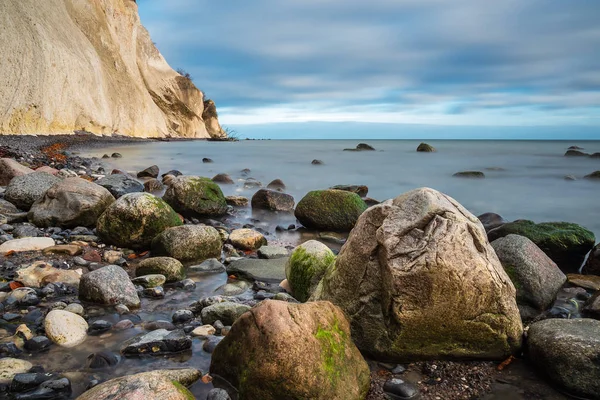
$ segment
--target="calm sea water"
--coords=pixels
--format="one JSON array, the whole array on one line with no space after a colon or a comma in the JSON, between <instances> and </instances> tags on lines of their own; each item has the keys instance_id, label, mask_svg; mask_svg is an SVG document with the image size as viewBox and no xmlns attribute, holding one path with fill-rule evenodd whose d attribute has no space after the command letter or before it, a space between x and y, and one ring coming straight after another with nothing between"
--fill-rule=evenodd
<instances>
[{"instance_id":1,"label":"calm sea water","mask_svg":"<svg viewBox=\"0 0 600 400\"><path fill-rule=\"evenodd\" d=\"M584 175L600 169L600 159L563 157L565 152L570 145L582 146L589 153L600 152L600 142L522 141L429 141L438 151L434 153L416 153L419 141L399 140L367 140L377 151L347 152L342 149L355 147L360 141L332 140L270 140L229 143L197 141L193 142L160 142L107 148L95 150L90 155L101 156L105 153L120 152L124 158L110 161L117 167L130 171L140 170L156 163L163 173L171 169L178 169L184 173L212 177L218 173L229 173L237 185L222 185L225 195L237 194L251 197L256 189L244 190L241 169L251 168L250 176L266 184L279 177L287 186L287 191L298 201L310 190L326 188L339 184L360 184L369 186L369 196L382 201L412 189L427 186L443 192L453 197L476 215L486 212L496 212L509 220L530 219L537 222L550 221L566 221L582 224L600 237L600 182L582 179ZM459 179L452 176L456 171L477 170L485 172L486 180ZM321 159L325 165L311 165L312 159ZM215 163L202 164L203 157L211 158ZM575 175L576 181L564 180L565 175Z\"/></svg>"}]
</instances>

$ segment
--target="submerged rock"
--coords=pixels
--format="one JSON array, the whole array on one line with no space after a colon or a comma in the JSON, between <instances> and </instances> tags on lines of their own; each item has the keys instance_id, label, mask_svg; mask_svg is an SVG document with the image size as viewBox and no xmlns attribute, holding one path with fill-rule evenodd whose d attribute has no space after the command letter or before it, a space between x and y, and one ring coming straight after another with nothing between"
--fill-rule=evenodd
<instances>
[{"instance_id":1,"label":"submerged rock","mask_svg":"<svg viewBox=\"0 0 600 400\"><path fill-rule=\"evenodd\" d=\"M596 171L584 176L585 179L596 180L600 180L600 171Z\"/></svg>"},{"instance_id":2,"label":"submerged rock","mask_svg":"<svg viewBox=\"0 0 600 400\"><path fill-rule=\"evenodd\" d=\"M152 248L154 253L158 255L166 255L181 261L200 261L221 256L222 241L218 231L214 227L193 225L184 225L184 226L169 228L156 237L152 242Z\"/></svg>"},{"instance_id":3,"label":"submerged rock","mask_svg":"<svg viewBox=\"0 0 600 400\"><path fill-rule=\"evenodd\" d=\"M213 183L214 182L224 184L234 184L234 182L230 175L223 173L221 173L216 175L212 178Z\"/></svg>"},{"instance_id":4,"label":"submerged rock","mask_svg":"<svg viewBox=\"0 0 600 400\"><path fill-rule=\"evenodd\" d=\"M101 179L95 182L99 185L105 188L117 199L125 195L130 193L143 192L145 187L138 181L126 175L122 174L113 174Z\"/></svg>"},{"instance_id":5,"label":"submerged rock","mask_svg":"<svg viewBox=\"0 0 600 400\"><path fill-rule=\"evenodd\" d=\"M281 257L283 258L271 259L254 259L246 258L233 261L227 266L227 270L228 274L232 274L253 280L272 283L278 283L285 279L285 267L289 257Z\"/></svg>"},{"instance_id":6,"label":"submerged rock","mask_svg":"<svg viewBox=\"0 0 600 400\"><path fill-rule=\"evenodd\" d=\"M136 308L140 306L140 301L137 292L128 275L121 267L114 265L110 265L84 275L83 275L80 281L79 292L79 297L81 300L108 305L113 305L122 304L128 307L132 307Z\"/></svg>"},{"instance_id":7,"label":"submerged rock","mask_svg":"<svg viewBox=\"0 0 600 400\"><path fill-rule=\"evenodd\" d=\"M341 310L328 302L317 302L297 305L278 301L267 300L244 315L233 325L227 336L218 344L213 353L210 370L212 374L223 377L237 389L241 398L270 400L289 399L330 399L361 400L365 398L370 386L370 369L351 340L349 325Z\"/></svg>"},{"instance_id":8,"label":"submerged rock","mask_svg":"<svg viewBox=\"0 0 600 400\"><path fill-rule=\"evenodd\" d=\"M455 200L433 189L420 188L401 195L391 201L369 208L359 219L332 267L328 270L311 300L329 300L341 307L351 319L352 336L359 349L377 359L402 362L407 360L452 358L457 359L504 359L520 348L522 331L521 321L515 298L516 291L490 244L479 221Z\"/></svg>"},{"instance_id":9,"label":"submerged rock","mask_svg":"<svg viewBox=\"0 0 600 400\"><path fill-rule=\"evenodd\" d=\"M188 216L219 216L225 214L227 210L227 206L225 198L219 186L208 178L193 176L181 176L172 180L169 187L162 198L173 207L176 211Z\"/></svg>"},{"instance_id":10,"label":"submerged rock","mask_svg":"<svg viewBox=\"0 0 600 400\"><path fill-rule=\"evenodd\" d=\"M145 275L159 274L165 277L167 282L175 282L185 278L185 269L182 263L175 258L167 257L154 257L143 260L138 266L135 273L138 278ZM161 286L159 284L152 286L147 286L150 287Z\"/></svg>"},{"instance_id":11,"label":"submerged rock","mask_svg":"<svg viewBox=\"0 0 600 400\"><path fill-rule=\"evenodd\" d=\"M201 378L202 374L199 370L193 369L175 369L173 370L158 370L112 379L96 386L79 396L76 400L113 400L117 399L138 400L148 400L152 399L171 400L189 400L195 398L186 387L191 385Z\"/></svg>"},{"instance_id":12,"label":"submerged rock","mask_svg":"<svg viewBox=\"0 0 600 400\"><path fill-rule=\"evenodd\" d=\"M352 148L344 149L344 151L373 151L376 149L371 146L365 143L360 143L355 147L357 148Z\"/></svg>"},{"instance_id":13,"label":"submerged rock","mask_svg":"<svg viewBox=\"0 0 600 400\"><path fill-rule=\"evenodd\" d=\"M470 178L481 179L485 178L485 174L483 172L479 171L463 171L453 174L454 177L466 178Z\"/></svg>"},{"instance_id":14,"label":"submerged rock","mask_svg":"<svg viewBox=\"0 0 600 400\"><path fill-rule=\"evenodd\" d=\"M307 228L329 231L351 231L360 215L367 209L367 205L357 194L345 191L329 189L323 190L311 191L301 199L296 208L295 213L296 218Z\"/></svg>"},{"instance_id":15,"label":"submerged rock","mask_svg":"<svg viewBox=\"0 0 600 400\"><path fill-rule=\"evenodd\" d=\"M600 321L589 319L548 319L532 324L529 329L527 342L529 359L555 383L564 388L571 394L583 397L597 398L600 391L600 367L597 362L600 357Z\"/></svg>"},{"instance_id":16,"label":"submerged rock","mask_svg":"<svg viewBox=\"0 0 600 400\"><path fill-rule=\"evenodd\" d=\"M108 190L101 186L80 178L67 178L49 188L43 197L34 203L28 215L29 221L40 227L54 227L71 228L81 226L94 226L99 217L115 199Z\"/></svg>"},{"instance_id":17,"label":"submerged rock","mask_svg":"<svg viewBox=\"0 0 600 400\"><path fill-rule=\"evenodd\" d=\"M44 326L47 337L53 342L62 347L68 348L77 346L85 341L87 337L88 324L82 317L72 312L60 310L52 310L47 315L44 322Z\"/></svg>"},{"instance_id":18,"label":"submerged rock","mask_svg":"<svg viewBox=\"0 0 600 400\"><path fill-rule=\"evenodd\" d=\"M147 193L130 193L121 197L107 208L97 221L97 233L106 243L129 248L148 248L153 239L168 228L182 225L182 221L172 208L160 198Z\"/></svg>"},{"instance_id":19,"label":"submerged rock","mask_svg":"<svg viewBox=\"0 0 600 400\"><path fill-rule=\"evenodd\" d=\"M55 184L61 181L60 179L50 174L43 172L33 172L28 174L16 177L9 183L4 194L4 199L9 201L20 209L28 211L35 202L43 197L47 190Z\"/></svg>"},{"instance_id":20,"label":"submerged rock","mask_svg":"<svg viewBox=\"0 0 600 400\"><path fill-rule=\"evenodd\" d=\"M274 180L270 182L267 186L268 190L269 189L280 191L284 191L286 188L286 186L284 182L280 179L274 179Z\"/></svg>"},{"instance_id":21,"label":"submerged rock","mask_svg":"<svg viewBox=\"0 0 600 400\"><path fill-rule=\"evenodd\" d=\"M335 261L335 255L327 246L322 243L315 240L310 240L300 245L293 250L286 266L286 277L295 298L302 302L307 301L314 291L317 285L327 270Z\"/></svg>"},{"instance_id":22,"label":"submerged rock","mask_svg":"<svg viewBox=\"0 0 600 400\"><path fill-rule=\"evenodd\" d=\"M518 220L503 225L488 232L488 239L492 241L510 234L514 234L524 236L530 239L552 259L563 272L577 272L579 269L586 255L592 248L595 242L595 237L592 232L581 226L573 223L561 222L549 222L536 224L532 221L526 220Z\"/></svg>"},{"instance_id":23,"label":"submerged rock","mask_svg":"<svg viewBox=\"0 0 600 400\"><path fill-rule=\"evenodd\" d=\"M289 211L293 210L295 202L293 196L278 191L267 189L260 189L252 196L251 204L253 209L260 209L274 211Z\"/></svg>"},{"instance_id":24,"label":"submerged rock","mask_svg":"<svg viewBox=\"0 0 600 400\"><path fill-rule=\"evenodd\" d=\"M590 155L577 149L569 149L564 155L564 156L571 157L586 157Z\"/></svg>"}]
</instances>

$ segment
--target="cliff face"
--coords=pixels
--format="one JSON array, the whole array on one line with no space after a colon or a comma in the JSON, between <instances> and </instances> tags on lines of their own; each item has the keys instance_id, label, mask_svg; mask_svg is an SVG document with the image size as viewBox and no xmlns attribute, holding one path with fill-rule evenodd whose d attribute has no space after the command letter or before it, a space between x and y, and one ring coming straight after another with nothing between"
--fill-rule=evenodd
<instances>
[{"instance_id":1,"label":"cliff face","mask_svg":"<svg viewBox=\"0 0 600 400\"><path fill-rule=\"evenodd\" d=\"M9 134L40 133L70 133L76 130L84 130L99 134L121 134L140 137L159 137L174 136L203 138L225 136L218 122L211 118L204 122L204 95L186 78L181 76L171 68L154 45L146 29L140 23L136 1L129 0L1 0L0 5L0 133Z\"/></svg>"}]
</instances>

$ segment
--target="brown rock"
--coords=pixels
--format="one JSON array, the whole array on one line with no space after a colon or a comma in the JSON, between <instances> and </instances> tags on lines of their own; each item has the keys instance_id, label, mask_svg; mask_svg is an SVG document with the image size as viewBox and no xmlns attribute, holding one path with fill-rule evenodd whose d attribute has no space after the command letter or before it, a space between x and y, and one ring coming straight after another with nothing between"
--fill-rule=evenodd
<instances>
[{"instance_id":1,"label":"brown rock","mask_svg":"<svg viewBox=\"0 0 600 400\"><path fill-rule=\"evenodd\" d=\"M269 189L277 190L279 191L283 191L286 189L286 185L284 183L281 179L276 179L272 181L267 185L268 190Z\"/></svg>"},{"instance_id":2,"label":"brown rock","mask_svg":"<svg viewBox=\"0 0 600 400\"><path fill-rule=\"evenodd\" d=\"M216 183L227 184L234 184L234 182L231 177L227 174L223 173L222 173L215 175L212 179L212 181Z\"/></svg>"},{"instance_id":3,"label":"brown rock","mask_svg":"<svg viewBox=\"0 0 600 400\"><path fill-rule=\"evenodd\" d=\"M39 172L45 172L55 176L57 175L59 171L57 169L47 166L41 166L34 171Z\"/></svg>"},{"instance_id":4,"label":"brown rock","mask_svg":"<svg viewBox=\"0 0 600 400\"><path fill-rule=\"evenodd\" d=\"M46 248L43 251L44 254L67 254L71 256L75 256L81 254L83 250L80 246L71 244L69 245L58 245Z\"/></svg>"},{"instance_id":5,"label":"brown rock","mask_svg":"<svg viewBox=\"0 0 600 400\"><path fill-rule=\"evenodd\" d=\"M82 257L86 261L98 263L102 260L101 256L97 250L90 249L85 252Z\"/></svg>"},{"instance_id":6,"label":"brown rock","mask_svg":"<svg viewBox=\"0 0 600 400\"><path fill-rule=\"evenodd\" d=\"M153 192L159 192L163 190L165 186L157 179L153 178L144 182L144 191L152 193Z\"/></svg>"},{"instance_id":7,"label":"brown rock","mask_svg":"<svg viewBox=\"0 0 600 400\"><path fill-rule=\"evenodd\" d=\"M0 186L6 186L14 177L24 175L35 171L20 164L16 160L7 158L0 158Z\"/></svg>"},{"instance_id":8,"label":"brown rock","mask_svg":"<svg viewBox=\"0 0 600 400\"><path fill-rule=\"evenodd\" d=\"M588 258L586 263L583 268L582 273L587 274L600 275L600 244L597 244L591 251Z\"/></svg>"},{"instance_id":9,"label":"brown rock","mask_svg":"<svg viewBox=\"0 0 600 400\"><path fill-rule=\"evenodd\" d=\"M585 289L592 290L600 290L600 276L592 275L567 274L567 279L569 284L576 286L581 287Z\"/></svg>"},{"instance_id":10,"label":"brown rock","mask_svg":"<svg viewBox=\"0 0 600 400\"><path fill-rule=\"evenodd\" d=\"M247 250L257 250L262 246L267 244L267 239L259 232L251 229L247 229L237 229L231 232L229 236L229 240L233 246L240 249Z\"/></svg>"},{"instance_id":11,"label":"brown rock","mask_svg":"<svg viewBox=\"0 0 600 400\"><path fill-rule=\"evenodd\" d=\"M233 206L240 207L244 207L248 206L249 202L248 198L241 196L227 196L226 199L227 204Z\"/></svg>"}]
</instances>

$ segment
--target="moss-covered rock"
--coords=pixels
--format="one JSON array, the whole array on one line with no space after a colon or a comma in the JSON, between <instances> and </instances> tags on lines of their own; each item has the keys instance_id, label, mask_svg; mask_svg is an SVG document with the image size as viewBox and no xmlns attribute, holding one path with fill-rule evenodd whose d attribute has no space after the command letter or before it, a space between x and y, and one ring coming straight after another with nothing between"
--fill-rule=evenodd
<instances>
[{"instance_id":1,"label":"moss-covered rock","mask_svg":"<svg viewBox=\"0 0 600 400\"><path fill-rule=\"evenodd\" d=\"M166 282L176 282L185 279L185 269L182 263L176 259L169 257L154 257L143 260L138 266L135 272L137 278L138 277L157 274L162 275L166 278Z\"/></svg>"},{"instance_id":2,"label":"moss-covered rock","mask_svg":"<svg viewBox=\"0 0 600 400\"><path fill-rule=\"evenodd\" d=\"M209 178L194 176L181 176L172 180L169 184L170 185L162 198L177 211L187 216L217 216L224 215L227 210L227 205L226 200L219 186Z\"/></svg>"},{"instance_id":3,"label":"moss-covered rock","mask_svg":"<svg viewBox=\"0 0 600 400\"><path fill-rule=\"evenodd\" d=\"M312 191L305 195L296 206L295 215L298 220L306 227L321 230L342 232L351 230L359 217L367 208L366 203L355 193L339 190L330 189L322 190Z\"/></svg>"},{"instance_id":4,"label":"moss-covered rock","mask_svg":"<svg viewBox=\"0 0 600 400\"><path fill-rule=\"evenodd\" d=\"M221 254L222 242L219 233L215 228L207 226L187 225L166 229L152 241L152 249L154 254L169 256L181 261L195 261L199 262L211 258L220 258Z\"/></svg>"},{"instance_id":5,"label":"moss-covered rock","mask_svg":"<svg viewBox=\"0 0 600 400\"><path fill-rule=\"evenodd\" d=\"M181 219L169 205L161 199L151 194L145 193L130 193L121 197L104 211L97 223L97 234L107 243L121 247L134 248L147 248L156 236L168 228L182 225Z\"/></svg>"},{"instance_id":6,"label":"moss-covered rock","mask_svg":"<svg viewBox=\"0 0 600 400\"><path fill-rule=\"evenodd\" d=\"M369 368L351 339L348 322L340 309L329 302L315 302L303 304L293 304L280 301L266 300L240 317L232 327L230 332L217 346L212 357L210 372L226 379L239 391L240 398L269 400L296 399L328 400L332 399L359 400L365 399L370 385Z\"/></svg>"},{"instance_id":7,"label":"moss-covered rock","mask_svg":"<svg viewBox=\"0 0 600 400\"><path fill-rule=\"evenodd\" d=\"M520 220L505 224L488 232L489 241L493 241L498 238L513 234L524 236L530 239L552 259L563 272L569 273L578 271L587 253L593 248L595 241L595 237L592 232L581 226L573 223L561 222L549 222L536 224L532 221L526 220Z\"/></svg>"},{"instance_id":8,"label":"moss-covered rock","mask_svg":"<svg viewBox=\"0 0 600 400\"><path fill-rule=\"evenodd\" d=\"M322 243L315 240L310 240L300 245L294 249L290 257L286 266L286 277L289 283L295 298L302 302L307 301L326 271L335 262L335 255L327 246Z\"/></svg>"}]
</instances>

